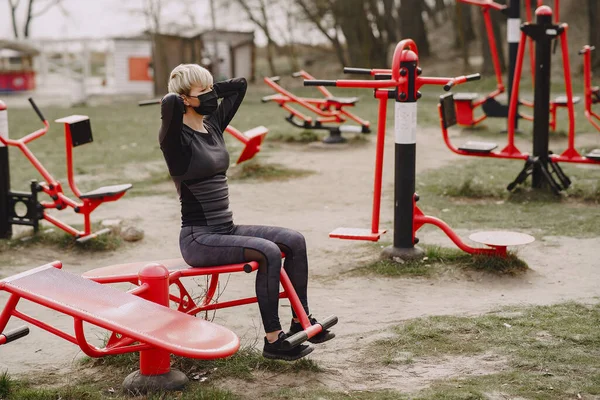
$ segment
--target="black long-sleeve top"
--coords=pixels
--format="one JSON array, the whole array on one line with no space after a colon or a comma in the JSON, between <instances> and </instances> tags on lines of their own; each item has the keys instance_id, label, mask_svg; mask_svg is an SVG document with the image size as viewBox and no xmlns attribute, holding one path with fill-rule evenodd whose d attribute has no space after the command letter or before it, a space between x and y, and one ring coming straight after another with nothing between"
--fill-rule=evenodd
<instances>
[{"instance_id":1,"label":"black long-sleeve top","mask_svg":"<svg viewBox=\"0 0 600 400\"><path fill-rule=\"evenodd\" d=\"M229 198L226 172L229 165L229 155L225 146L223 132L236 113L245 95L247 83L245 78L237 78L215 83L213 87L221 101L216 111L212 114L204 117L204 125L208 133L197 132L183 123L184 106L183 101L178 94L170 93L161 100L161 114L162 122L159 134L159 142L171 176L177 189L181 202L182 226L202 226L215 225L232 222L232 213L229 208Z\"/></svg>"}]
</instances>

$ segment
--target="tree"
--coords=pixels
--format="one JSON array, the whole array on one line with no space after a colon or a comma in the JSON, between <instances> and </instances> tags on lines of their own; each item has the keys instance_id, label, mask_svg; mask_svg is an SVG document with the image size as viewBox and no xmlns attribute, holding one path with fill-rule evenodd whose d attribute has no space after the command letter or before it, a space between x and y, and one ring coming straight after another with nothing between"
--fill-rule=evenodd
<instances>
[{"instance_id":1,"label":"tree","mask_svg":"<svg viewBox=\"0 0 600 400\"><path fill-rule=\"evenodd\" d=\"M430 55L430 51L425 24L423 19L424 5L424 0L401 0L400 7L398 11L400 28L402 38L410 38L414 40L418 47L420 57L426 57Z\"/></svg>"},{"instance_id":2,"label":"tree","mask_svg":"<svg viewBox=\"0 0 600 400\"><path fill-rule=\"evenodd\" d=\"M341 66L348 66L347 58L339 35L340 28L337 20L333 12L332 12L333 0L294 0L303 12L307 20L315 25L318 30L331 42Z\"/></svg>"},{"instance_id":3,"label":"tree","mask_svg":"<svg viewBox=\"0 0 600 400\"><path fill-rule=\"evenodd\" d=\"M267 0L234 0L245 12L249 20L255 24L260 29L261 29L267 40L267 59L269 66L271 75L277 75L277 73L274 61L275 50L277 46L276 42L273 39L269 22L269 15L267 12L267 5L271 9L274 5L273 3L267 4Z\"/></svg>"},{"instance_id":4,"label":"tree","mask_svg":"<svg viewBox=\"0 0 600 400\"><path fill-rule=\"evenodd\" d=\"M28 0L26 10L25 21L23 31L21 36L18 28L17 13L21 0L8 0L9 7L11 12L11 19L14 37L17 39L21 37L26 38L30 37L30 32L32 21L36 18L44 14L51 9L56 6L60 7L65 16L67 13L63 6L63 0Z\"/></svg>"},{"instance_id":5,"label":"tree","mask_svg":"<svg viewBox=\"0 0 600 400\"><path fill-rule=\"evenodd\" d=\"M600 56L597 54L600 49L600 27L598 23L600 20L600 0L588 0L588 10L589 32L589 44L597 48L596 54L593 54L592 65L592 69L596 70L600 70Z\"/></svg>"}]
</instances>

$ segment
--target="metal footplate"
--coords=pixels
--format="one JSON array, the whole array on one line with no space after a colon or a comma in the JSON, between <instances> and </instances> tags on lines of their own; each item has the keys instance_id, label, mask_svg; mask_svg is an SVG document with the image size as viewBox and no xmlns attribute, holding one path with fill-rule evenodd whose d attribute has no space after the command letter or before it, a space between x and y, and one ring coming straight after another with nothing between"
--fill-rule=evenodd
<instances>
[{"instance_id":1,"label":"metal footplate","mask_svg":"<svg viewBox=\"0 0 600 400\"><path fill-rule=\"evenodd\" d=\"M489 153L498 147L497 143L490 142L472 141L468 141L459 147L459 151L460 150L473 153Z\"/></svg>"},{"instance_id":2,"label":"metal footplate","mask_svg":"<svg viewBox=\"0 0 600 400\"><path fill-rule=\"evenodd\" d=\"M338 320L338 316L331 316L326 318L321 322L317 325L313 325L306 330L300 331L284 340L282 346L284 350L288 350L296 347L317 334L328 329L337 324ZM322 329L318 329L318 325L320 325ZM311 332L310 338L308 331L312 331Z\"/></svg>"},{"instance_id":3,"label":"metal footplate","mask_svg":"<svg viewBox=\"0 0 600 400\"><path fill-rule=\"evenodd\" d=\"M479 94L477 93L460 92L454 94L454 101L466 101L471 102L479 98Z\"/></svg>"},{"instance_id":4,"label":"metal footplate","mask_svg":"<svg viewBox=\"0 0 600 400\"><path fill-rule=\"evenodd\" d=\"M352 228L340 227L329 233L329 238L335 238L353 240L357 240L378 241L382 234L386 233L386 230L379 230L379 232L373 233L371 229L356 228Z\"/></svg>"},{"instance_id":5,"label":"metal footplate","mask_svg":"<svg viewBox=\"0 0 600 400\"><path fill-rule=\"evenodd\" d=\"M600 161L600 149L595 149L593 150L587 154L586 155L585 157L595 161Z\"/></svg>"},{"instance_id":6,"label":"metal footplate","mask_svg":"<svg viewBox=\"0 0 600 400\"><path fill-rule=\"evenodd\" d=\"M502 247L522 245L531 243L536 240L533 236L523 233L508 231L482 231L470 235L469 239L475 242L491 247Z\"/></svg>"}]
</instances>

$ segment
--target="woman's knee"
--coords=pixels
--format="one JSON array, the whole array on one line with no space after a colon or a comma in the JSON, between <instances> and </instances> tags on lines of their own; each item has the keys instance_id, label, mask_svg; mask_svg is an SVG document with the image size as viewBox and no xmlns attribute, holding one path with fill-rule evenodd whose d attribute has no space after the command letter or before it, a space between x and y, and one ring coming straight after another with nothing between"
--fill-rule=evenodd
<instances>
[{"instance_id":1,"label":"woman's knee","mask_svg":"<svg viewBox=\"0 0 600 400\"><path fill-rule=\"evenodd\" d=\"M247 261L258 261L261 269L265 267L279 269L281 265L281 252L279 248L275 243L261 240L261 241L253 245L249 244L245 247L244 251Z\"/></svg>"},{"instance_id":2,"label":"woman's knee","mask_svg":"<svg viewBox=\"0 0 600 400\"><path fill-rule=\"evenodd\" d=\"M292 254L297 253L306 253L306 241L304 236L300 232L289 229L286 233L285 243L281 243L286 247L287 247L291 250Z\"/></svg>"}]
</instances>

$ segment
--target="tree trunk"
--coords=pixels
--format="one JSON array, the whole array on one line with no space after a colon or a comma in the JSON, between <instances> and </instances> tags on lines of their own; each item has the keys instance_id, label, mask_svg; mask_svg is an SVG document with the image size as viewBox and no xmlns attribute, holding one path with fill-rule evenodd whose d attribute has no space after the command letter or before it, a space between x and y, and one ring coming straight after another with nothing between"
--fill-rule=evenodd
<instances>
[{"instance_id":1,"label":"tree trunk","mask_svg":"<svg viewBox=\"0 0 600 400\"><path fill-rule=\"evenodd\" d=\"M386 65L387 59L385 50L380 48L379 44L373 33L365 5L363 0L337 0L334 5L333 10L346 39L350 61L351 65L365 67L381 67Z\"/></svg>"},{"instance_id":2,"label":"tree trunk","mask_svg":"<svg viewBox=\"0 0 600 400\"><path fill-rule=\"evenodd\" d=\"M455 6L455 11L456 15L455 22L455 48L461 48L461 43L468 47L471 42L476 39L476 36L473 27L472 8L474 7L467 4L457 2Z\"/></svg>"},{"instance_id":3,"label":"tree trunk","mask_svg":"<svg viewBox=\"0 0 600 400\"><path fill-rule=\"evenodd\" d=\"M589 18L589 45L595 46L597 50L592 53L592 69L596 71L600 71L600 57L597 52L600 52L600 0L588 0L588 4L589 10L588 14Z\"/></svg>"},{"instance_id":4,"label":"tree trunk","mask_svg":"<svg viewBox=\"0 0 600 400\"><path fill-rule=\"evenodd\" d=\"M399 20L403 40L409 38L414 40L417 45L420 57L426 57L430 55L430 51L426 28L424 22L422 14L423 10L423 0L402 0L400 6L399 13Z\"/></svg>"},{"instance_id":5,"label":"tree trunk","mask_svg":"<svg viewBox=\"0 0 600 400\"><path fill-rule=\"evenodd\" d=\"M33 17L33 6L34 0L29 0L27 14L26 20L24 28L24 37L28 39L30 32L30 24Z\"/></svg>"},{"instance_id":6,"label":"tree trunk","mask_svg":"<svg viewBox=\"0 0 600 400\"><path fill-rule=\"evenodd\" d=\"M332 28L333 32L323 23L322 19L327 12L332 12L332 7L325 10L321 10L321 13L312 11L317 8L305 0L295 0L296 3L302 10L307 19L314 24L323 35L331 42L341 66L343 67L348 65L347 59L342 45L339 40L337 30L337 24Z\"/></svg>"}]
</instances>

